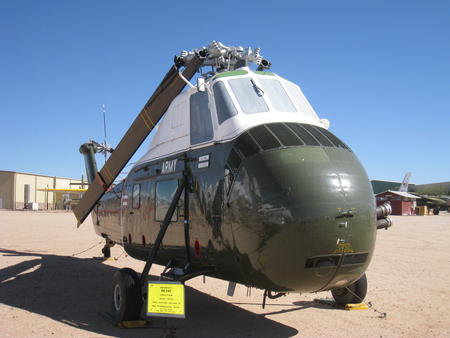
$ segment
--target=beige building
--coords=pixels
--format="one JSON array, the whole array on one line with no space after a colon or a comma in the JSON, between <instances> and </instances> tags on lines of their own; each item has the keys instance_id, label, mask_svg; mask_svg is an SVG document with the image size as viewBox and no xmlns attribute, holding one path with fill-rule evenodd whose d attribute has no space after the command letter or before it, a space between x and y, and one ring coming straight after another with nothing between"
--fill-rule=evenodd
<instances>
[{"instance_id":1,"label":"beige building","mask_svg":"<svg viewBox=\"0 0 450 338\"><path fill-rule=\"evenodd\" d=\"M83 182L80 180L24 173L5 171L0 171L0 209L9 209L13 210L18 209L43 210L62 210L65 208L64 204L69 200L76 200L80 198L80 193L71 193L63 191L41 191L37 189L78 189L83 188ZM85 184L84 188L88 188Z\"/></svg>"}]
</instances>

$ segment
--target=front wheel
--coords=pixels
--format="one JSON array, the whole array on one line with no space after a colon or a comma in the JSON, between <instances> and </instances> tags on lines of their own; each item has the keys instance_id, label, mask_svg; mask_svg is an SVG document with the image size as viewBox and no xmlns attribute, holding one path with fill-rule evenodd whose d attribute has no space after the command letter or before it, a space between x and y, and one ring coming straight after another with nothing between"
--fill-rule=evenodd
<instances>
[{"instance_id":1,"label":"front wheel","mask_svg":"<svg viewBox=\"0 0 450 338\"><path fill-rule=\"evenodd\" d=\"M331 291L333 297L338 304L344 306L347 304L357 303L361 303L364 299L367 291L367 281L366 274L363 274L360 279L344 288L336 289Z\"/></svg>"},{"instance_id":2,"label":"front wheel","mask_svg":"<svg viewBox=\"0 0 450 338\"><path fill-rule=\"evenodd\" d=\"M136 320L139 320L142 307L143 306L142 291L139 278L136 272L129 268L123 268L116 272L113 278L113 295L112 308L114 317L117 322Z\"/></svg>"}]
</instances>

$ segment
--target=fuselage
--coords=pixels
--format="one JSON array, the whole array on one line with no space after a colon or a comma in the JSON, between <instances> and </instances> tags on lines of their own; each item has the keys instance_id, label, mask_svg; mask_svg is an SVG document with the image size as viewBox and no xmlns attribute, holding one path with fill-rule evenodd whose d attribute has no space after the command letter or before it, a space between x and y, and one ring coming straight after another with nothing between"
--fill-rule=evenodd
<instances>
[{"instance_id":1,"label":"fuselage","mask_svg":"<svg viewBox=\"0 0 450 338\"><path fill-rule=\"evenodd\" d=\"M206 92L200 92L194 87L182 93L174 100L157 129L147 153L133 168L125 181L107 192L92 214L95 229L98 234L124 246L129 255L146 261L181 178L186 177L188 181L158 253L155 262L164 266L172 259L172 266L193 269L204 266L213 267L215 277L258 288L282 292L311 292L342 287L352 283L364 273L370 262L375 244L376 230L375 206L371 184L363 167L349 147L325 128L297 86L273 73L254 72L244 68L236 71L221 73L208 80Z\"/></svg>"}]
</instances>

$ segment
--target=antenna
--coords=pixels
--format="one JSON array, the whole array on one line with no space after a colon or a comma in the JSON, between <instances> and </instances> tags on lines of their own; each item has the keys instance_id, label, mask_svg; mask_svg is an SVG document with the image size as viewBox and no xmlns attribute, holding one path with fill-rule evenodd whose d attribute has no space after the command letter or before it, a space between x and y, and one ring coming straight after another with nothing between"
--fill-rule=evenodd
<instances>
[{"instance_id":1,"label":"antenna","mask_svg":"<svg viewBox=\"0 0 450 338\"><path fill-rule=\"evenodd\" d=\"M104 132L104 143L100 144L92 140L89 140L89 144L90 143L94 144L95 148L95 153L99 153L103 154L105 159L105 163L106 163L107 157L108 152L111 153L115 150L114 149L110 147L110 146L107 141L106 122L106 109L104 103L102 107L103 112Z\"/></svg>"},{"instance_id":2,"label":"antenna","mask_svg":"<svg viewBox=\"0 0 450 338\"><path fill-rule=\"evenodd\" d=\"M106 128L106 115L105 104L103 104L103 114L104 130L104 143L106 146L106 139L107 135Z\"/></svg>"},{"instance_id":3,"label":"antenna","mask_svg":"<svg viewBox=\"0 0 450 338\"><path fill-rule=\"evenodd\" d=\"M103 114L104 130L104 141L102 145L101 146L100 152L104 155L105 159L105 163L106 163L107 157L108 152L112 153L113 149L110 146L107 141L107 137L106 120L106 111L105 104L103 104L102 107Z\"/></svg>"}]
</instances>

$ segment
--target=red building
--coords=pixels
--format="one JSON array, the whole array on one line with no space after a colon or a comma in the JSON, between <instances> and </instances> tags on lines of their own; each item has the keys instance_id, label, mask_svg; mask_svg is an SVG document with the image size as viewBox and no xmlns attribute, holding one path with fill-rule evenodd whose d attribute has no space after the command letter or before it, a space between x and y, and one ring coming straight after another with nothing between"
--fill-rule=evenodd
<instances>
[{"instance_id":1,"label":"red building","mask_svg":"<svg viewBox=\"0 0 450 338\"><path fill-rule=\"evenodd\" d=\"M375 195L376 199L376 206L386 203L390 204L392 208L392 215L415 215L416 201L419 197L405 192L391 191L389 190Z\"/></svg>"}]
</instances>

